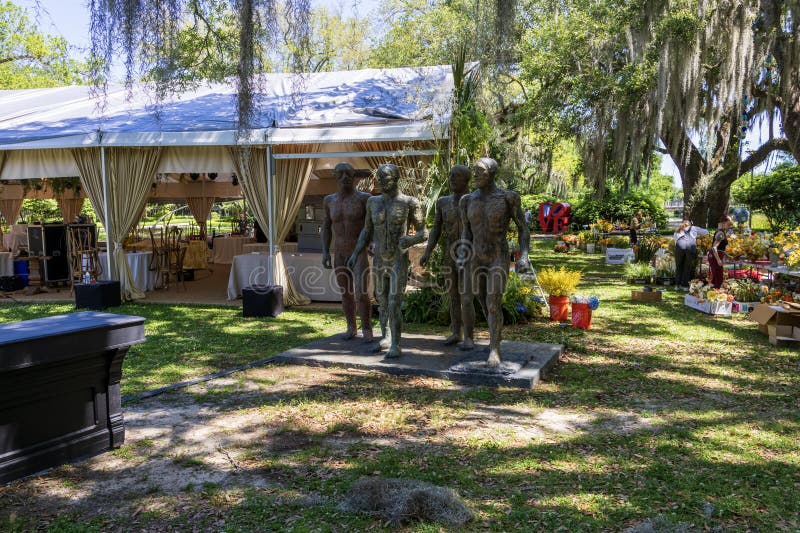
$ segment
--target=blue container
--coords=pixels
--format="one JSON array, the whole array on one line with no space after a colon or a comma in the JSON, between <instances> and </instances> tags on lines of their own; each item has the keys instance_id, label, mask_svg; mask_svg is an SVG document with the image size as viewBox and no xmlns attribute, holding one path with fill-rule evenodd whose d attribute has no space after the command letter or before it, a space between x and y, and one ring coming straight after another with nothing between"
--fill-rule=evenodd
<instances>
[{"instance_id":1,"label":"blue container","mask_svg":"<svg viewBox=\"0 0 800 533\"><path fill-rule=\"evenodd\" d=\"M14 263L14 275L20 276L23 282L23 286L28 286L29 282L29 267L28 260L15 260Z\"/></svg>"}]
</instances>

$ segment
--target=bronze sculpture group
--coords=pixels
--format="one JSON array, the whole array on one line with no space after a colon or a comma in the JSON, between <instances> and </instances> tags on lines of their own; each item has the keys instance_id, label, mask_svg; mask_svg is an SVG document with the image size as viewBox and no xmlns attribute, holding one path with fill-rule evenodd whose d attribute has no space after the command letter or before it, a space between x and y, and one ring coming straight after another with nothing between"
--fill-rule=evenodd
<instances>
[{"instance_id":1,"label":"bronze sculpture group","mask_svg":"<svg viewBox=\"0 0 800 533\"><path fill-rule=\"evenodd\" d=\"M490 340L487 367L497 367L501 361L500 347L502 335L502 299L509 273L509 250L505 235L511 221L517 226L520 252L515 271L522 273L529 270L528 253L530 236L517 193L497 187L495 181L498 165L493 159L482 158L475 163L471 172L468 167L457 165L450 170L449 183L452 194L437 200L434 225L428 237L420 201L399 192L400 169L390 163L381 166L375 171L382 194L375 196L353 190L354 169L349 164L341 163L334 168L339 192L326 196L324 203L323 248L323 267L331 268L331 234L335 240L333 265L336 269L336 279L342 292L342 305L347 321L346 340L356 336L356 306L360 317L364 341L373 341L367 283L368 262L366 252L368 245L374 243L372 272L382 337L375 351L386 350L386 358L401 357L402 305L410 263L407 249L428 239L419 264L424 267L443 235L446 256L444 268L450 299L450 336L444 341L447 345L459 343L462 350L473 350L474 310L472 300L477 297L488 323ZM468 191L471 173L476 190Z\"/></svg>"}]
</instances>

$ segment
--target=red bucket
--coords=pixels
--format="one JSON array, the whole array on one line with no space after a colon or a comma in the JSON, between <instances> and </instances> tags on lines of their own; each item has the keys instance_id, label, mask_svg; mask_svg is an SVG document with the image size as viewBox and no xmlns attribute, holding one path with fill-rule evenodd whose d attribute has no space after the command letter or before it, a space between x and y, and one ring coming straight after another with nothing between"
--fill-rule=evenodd
<instances>
[{"instance_id":1,"label":"red bucket","mask_svg":"<svg viewBox=\"0 0 800 533\"><path fill-rule=\"evenodd\" d=\"M569 298L566 296L561 297L549 296L548 299L550 311L550 320L553 321L564 322L568 320L569 308Z\"/></svg>"},{"instance_id":2,"label":"red bucket","mask_svg":"<svg viewBox=\"0 0 800 533\"><path fill-rule=\"evenodd\" d=\"M592 315L592 311L588 303L572 303L572 317L571 321L573 326L582 329L586 330L590 329Z\"/></svg>"}]
</instances>

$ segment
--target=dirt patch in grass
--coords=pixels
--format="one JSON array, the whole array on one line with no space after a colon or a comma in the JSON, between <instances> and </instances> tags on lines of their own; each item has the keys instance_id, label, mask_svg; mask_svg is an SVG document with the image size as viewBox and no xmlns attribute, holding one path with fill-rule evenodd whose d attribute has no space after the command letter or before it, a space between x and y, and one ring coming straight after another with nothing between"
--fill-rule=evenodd
<instances>
[{"instance_id":1,"label":"dirt patch in grass","mask_svg":"<svg viewBox=\"0 0 800 533\"><path fill-rule=\"evenodd\" d=\"M307 469L289 456L321 447L316 456L338 456L323 450L342 450L345 455L374 455L384 448L412 448L450 441L503 439L506 444L531 442L557 435L604 431L630 431L642 424L635 414L577 412L569 409L484 405L467 399L472 389L452 386L436 380L420 379L415 385L425 384L440 400L425 406L413 401L413 387L400 379L366 372L316 368L268 367L195 386L189 389L124 406L126 444L119 449L0 489L1 519L34 515L45 521L66 513L88 520L99 516L112 522L144 513L154 523L175 521L186 505L203 508L234 505L234 494L246 489L285 491L288 471L302 476ZM370 391L381 389L395 399L383 406L398 416L386 416L387 428L374 424L376 413L369 408L376 400ZM286 420L290 420L314 429L291 429ZM363 379L362 387L353 389L352 384ZM445 416L443 409L460 415ZM287 412L302 413L294 418Z\"/></svg>"}]
</instances>

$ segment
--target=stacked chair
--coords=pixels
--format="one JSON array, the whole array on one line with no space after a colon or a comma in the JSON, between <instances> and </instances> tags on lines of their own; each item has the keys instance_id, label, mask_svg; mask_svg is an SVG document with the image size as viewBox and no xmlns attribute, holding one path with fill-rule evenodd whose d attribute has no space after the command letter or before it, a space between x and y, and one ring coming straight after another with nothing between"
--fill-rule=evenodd
<instances>
[{"instance_id":1,"label":"stacked chair","mask_svg":"<svg viewBox=\"0 0 800 533\"><path fill-rule=\"evenodd\" d=\"M75 283L81 283L89 279L97 279L102 271L102 267L99 260L98 249L90 231L84 227L74 227L68 226L68 238L69 252L71 264L71 284L73 288Z\"/></svg>"}]
</instances>

